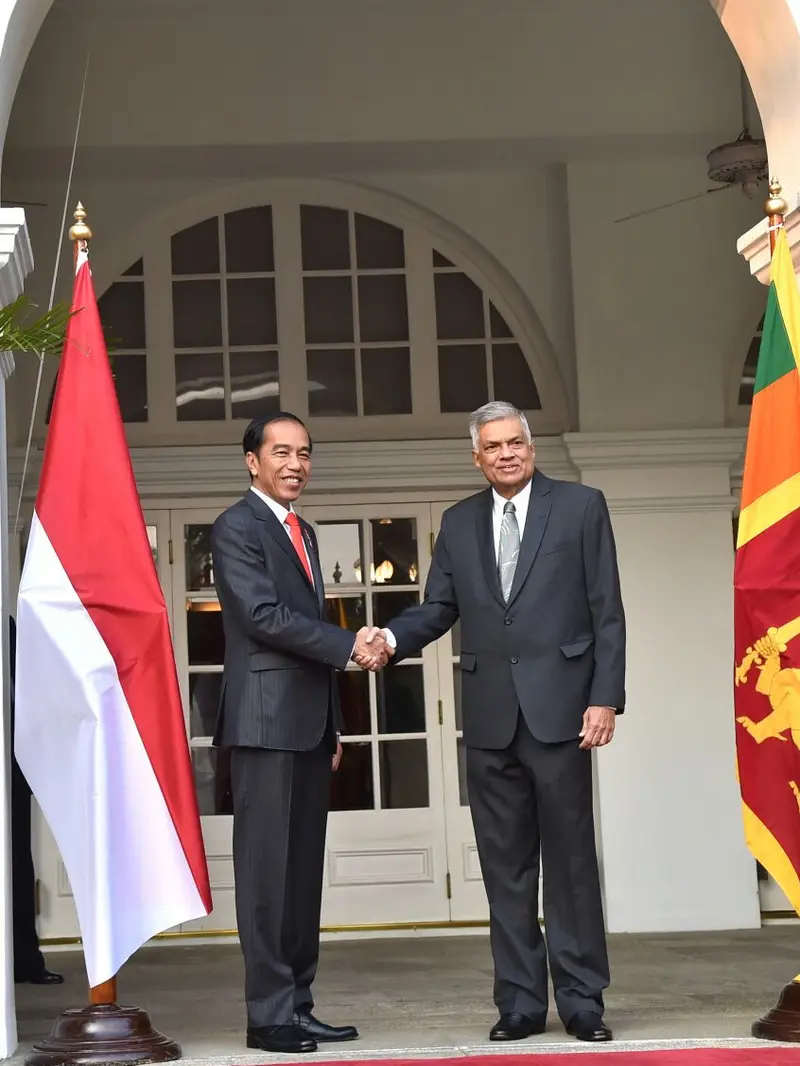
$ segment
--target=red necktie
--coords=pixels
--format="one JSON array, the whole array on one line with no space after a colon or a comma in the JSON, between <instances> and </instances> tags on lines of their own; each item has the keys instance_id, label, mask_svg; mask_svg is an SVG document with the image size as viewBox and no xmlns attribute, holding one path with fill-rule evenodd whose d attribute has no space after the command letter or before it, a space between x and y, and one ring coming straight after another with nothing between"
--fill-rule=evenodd
<instances>
[{"instance_id":1,"label":"red necktie","mask_svg":"<svg viewBox=\"0 0 800 1066\"><path fill-rule=\"evenodd\" d=\"M289 528L292 543L298 555L311 584L314 585L313 578L310 568L307 553L305 549L302 532L297 514L290 511L285 520L286 524Z\"/></svg>"}]
</instances>

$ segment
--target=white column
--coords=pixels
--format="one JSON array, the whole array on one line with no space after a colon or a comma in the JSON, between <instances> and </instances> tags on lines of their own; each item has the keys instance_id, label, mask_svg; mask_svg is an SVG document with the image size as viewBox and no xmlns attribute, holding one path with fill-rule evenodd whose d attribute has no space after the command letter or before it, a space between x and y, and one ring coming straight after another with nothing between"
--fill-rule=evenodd
<instances>
[{"instance_id":1,"label":"white column","mask_svg":"<svg viewBox=\"0 0 800 1066\"><path fill-rule=\"evenodd\" d=\"M733 691L733 556L731 468L741 455L742 431L699 430L566 435L565 441L584 482L603 489L609 504L617 543L628 630L627 707L612 745L597 753L597 797L607 924L610 932L684 931L759 927L760 912L755 863L745 847L735 765Z\"/></svg>"},{"instance_id":2,"label":"white column","mask_svg":"<svg viewBox=\"0 0 800 1066\"><path fill-rule=\"evenodd\" d=\"M0 693L3 727L0 731L0 901L0 942L3 954L0 978L0 1058L12 1055L17 1045L13 972L13 935L10 855L10 783L9 762L11 747L10 727L8 618L14 609L9 597L9 569L8 538L9 504L7 455L6 382L15 368L11 353L0 351L0 629L2 633L0 663ZM23 209L0 209L0 307L7 306L21 293L25 277L32 270L33 260Z\"/></svg>"}]
</instances>

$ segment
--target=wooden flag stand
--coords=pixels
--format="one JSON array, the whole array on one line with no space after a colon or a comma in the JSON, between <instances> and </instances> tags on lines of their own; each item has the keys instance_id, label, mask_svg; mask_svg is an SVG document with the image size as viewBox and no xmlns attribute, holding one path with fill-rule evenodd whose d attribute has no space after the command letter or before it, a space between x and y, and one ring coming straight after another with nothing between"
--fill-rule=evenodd
<instances>
[{"instance_id":1,"label":"wooden flag stand","mask_svg":"<svg viewBox=\"0 0 800 1066\"><path fill-rule=\"evenodd\" d=\"M100 985L90 988L89 1006L69 1009L57 1018L48 1037L35 1045L25 1059L26 1066L99 1066L103 1064L118 1064L124 1066L164 1062L179 1059L182 1053L180 1046L154 1029L147 1013L138 1007L117 1005L117 981L115 977ZM75 245L76 260L80 246L86 246L92 236L83 207L79 202L74 215L75 222L68 234Z\"/></svg>"},{"instance_id":2,"label":"wooden flag stand","mask_svg":"<svg viewBox=\"0 0 800 1066\"><path fill-rule=\"evenodd\" d=\"M752 1036L759 1039L785 1042L800 1043L800 975L791 982L784 986L779 996L777 1004L751 1026ZM769 229L770 253L774 253L778 230L783 227L787 204L781 196L781 185L773 178L769 185L769 198L765 201L764 209L768 219Z\"/></svg>"}]
</instances>

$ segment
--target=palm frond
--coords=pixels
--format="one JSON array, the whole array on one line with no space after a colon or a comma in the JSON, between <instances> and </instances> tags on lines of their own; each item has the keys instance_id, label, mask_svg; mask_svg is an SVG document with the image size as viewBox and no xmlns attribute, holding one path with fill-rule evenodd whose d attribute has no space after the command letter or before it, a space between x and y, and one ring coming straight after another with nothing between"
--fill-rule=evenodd
<instances>
[{"instance_id":1,"label":"palm frond","mask_svg":"<svg viewBox=\"0 0 800 1066\"><path fill-rule=\"evenodd\" d=\"M26 296L22 295L8 305L0 309L0 351L15 351L34 352L46 355L59 355L63 347L68 322L73 313L67 303L56 303L50 310L34 318L31 313L35 306Z\"/></svg>"}]
</instances>

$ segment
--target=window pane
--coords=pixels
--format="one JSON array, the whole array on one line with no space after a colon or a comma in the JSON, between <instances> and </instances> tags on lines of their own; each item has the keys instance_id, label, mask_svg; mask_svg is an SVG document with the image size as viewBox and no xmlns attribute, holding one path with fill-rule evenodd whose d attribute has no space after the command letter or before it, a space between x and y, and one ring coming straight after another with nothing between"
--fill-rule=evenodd
<instances>
[{"instance_id":1,"label":"window pane","mask_svg":"<svg viewBox=\"0 0 800 1066\"><path fill-rule=\"evenodd\" d=\"M761 335L757 333L751 341L745 361L740 386L738 400L739 405L748 405L752 404L756 371L760 349Z\"/></svg>"},{"instance_id":2,"label":"window pane","mask_svg":"<svg viewBox=\"0 0 800 1066\"><path fill-rule=\"evenodd\" d=\"M274 261L272 219L272 212L269 206L244 209L226 214L225 219L226 271L229 274L240 273L274 272Z\"/></svg>"},{"instance_id":3,"label":"window pane","mask_svg":"<svg viewBox=\"0 0 800 1066\"><path fill-rule=\"evenodd\" d=\"M208 816L232 813L232 801L230 787L230 754L212 747L197 747L192 749L192 760L197 798L200 816Z\"/></svg>"},{"instance_id":4,"label":"window pane","mask_svg":"<svg viewBox=\"0 0 800 1066\"><path fill-rule=\"evenodd\" d=\"M322 349L307 352L307 365L309 410L310 416L332 416L357 415L357 396L354 351L345 349Z\"/></svg>"},{"instance_id":5,"label":"window pane","mask_svg":"<svg viewBox=\"0 0 800 1066\"><path fill-rule=\"evenodd\" d=\"M219 707L222 679L222 672L209 673L189 674L190 734L192 738L213 736Z\"/></svg>"},{"instance_id":6,"label":"window pane","mask_svg":"<svg viewBox=\"0 0 800 1066\"><path fill-rule=\"evenodd\" d=\"M411 414L412 410L410 362L410 350L406 347L401 348L374 348L362 349L361 358L363 401L363 414L370 415Z\"/></svg>"},{"instance_id":7,"label":"window pane","mask_svg":"<svg viewBox=\"0 0 800 1066\"><path fill-rule=\"evenodd\" d=\"M423 671L422 666L410 665L401 665L380 671L376 676L378 732L383 734L400 733L424 733L426 728Z\"/></svg>"},{"instance_id":8,"label":"window pane","mask_svg":"<svg viewBox=\"0 0 800 1066\"><path fill-rule=\"evenodd\" d=\"M374 275L360 276L358 280L358 297L361 342L403 341L408 339L409 332L405 274L396 275Z\"/></svg>"},{"instance_id":9,"label":"window pane","mask_svg":"<svg viewBox=\"0 0 800 1066\"><path fill-rule=\"evenodd\" d=\"M381 805L383 809L397 809L424 808L429 806L429 791L427 757L427 745L425 740L384 741L379 744L379 754L381 785Z\"/></svg>"},{"instance_id":10,"label":"window pane","mask_svg":"<svg viewBox=\"0 0 800 1066\"><path fill-rule=\"evenodd\" d=\"M182 353L175 356L177 421L186 421L225 420L223 359L221 354L192 354Z\"/></svg>"},{"instance_id":11,"label":"window pane","mask_svg":"<svg viewBox=\"0 0 800 1066\"><path fill-rule=\"evenodd\" d=\"M440 399L441 412L471 412L488 401L486 357L486 348L482 345L469 345L440 346L438 352Z\"/></svg>"},{"instance_id":12,"label":"window pane","mask_svg":"<svg viewBox=\"0 0 800 1066\"><path fill-rule=\"evenodd\" d=\"M403 231L397 227L372 217L355 214L355 227L357 266L361 269L380 269L403 268L405 264Z\"/></svg>"},{"instance_id":13,"label":"window pane","mask_svg":"<svg viewBox=\"0 0 800 1066\"><path fill-rule=\"evenodd\" d=\"M301 206L301 236L303 269L309 271L349 269L350 259L348 212L344 210L314 206Z\"/></svg>"},{"instance_id":14,"label":"window pane","mask_svg":"<svg viewBox=\"0 0 800 1066\"><path fill-rule=\"evenodd\" d=\"M306 342L310 344L325 343L344 343L353 342L354 336L351 277L313 277L304 279L304 305Z\"/></svg>"},{"instance_id":15,"label":"window pane","mask_svg":"<svg viewBox=\"0 0 800 1066\"><path fill-rule=\"evenodd\" d=\"M145 354L124 353L110 356L111 367L123 421L127 423L137 423L148 422L147 369L147 358Z\"/></svg>"},{"instance_id":16,"label":"window pane","mask_svg":"<svg viewBox=\"0 0 800 1066\"><path fill-rule=\"evenodd\" d=\"M144 290L144 284L137 282L116 282L99 298L98 305L107 345L111 349L144 349L146 345Z\"/></svg>"},{"instance_id":17,"label":"window pane","mask_svg":"<svg viewBox=\"0 0 800 1066\"><path fill-rule=\"evenodd\" d=\"M385 627L401 613L408 608L417 605L419 601L419 593L411 591L404 592L382 592L373 594L373 624L381 628ZM410 654L408 658L416 658L416 654Z\"/></svg>"},{"instance_id":18,"label":"window pane","mask_svg":"<svg viewBox=\"0 0 800 1066\"><path fill-rule=\"evenodd\" d=\"M492 348L494 387L494 398L500 400L506 400L522 410L540 410L541 403L531 370L518 344L494 344Z\"/></svg>"},{"instance_id":19,"label":"window pane","mask_svg":"<svg viewBox=\"0 0 800 1066\"><path fill-rule=\"evenodd\" d=\"M326 618L329 623L356 632L367 624L365 596L332 597L326 596ZM328 584L327 577L324 582Z\"/></svg>"},{"instance_id":20,"label":"window pane","mask_svg":"<svg viewBox=\"0 0 800 1066\"><path fill-rule=\"evenodd\" d=\"M371 519L374 573L371 583L375 585L402 585L415 584L418 580L419 569L416 519L409 518Z\"/></svg>"},{"instance_id":21,"label":"window pane","mask_svg":"<svg viewBox=\"0 0 800 1066\"><path fill-rule=\"evenodd\" d=\"M157 568L158 562L158 543L157 526L151 525L147 525L146 528L149 543L154 563Z\"/></svg>"},{"instance_id":22,"label":"window pane","mask_svg":"<svg viewBox=\"0 0 800 1066\"><path fill-rule=\"evenodd\" d=\"M278 353L274 351L267 352L231 352L230 357L230 368L232 411L232 418L251 419L269 415L280 410Z\"/></svg>"},{"instance_id":23,"label":"window pane","mask_svg":"<svg viewBox=\"0 0 800 1066\"><path fill-rule=\"evenodd\" d=\"M171 239L172 265L172 273L176 275L187 274L216 274L220 271L219 252L218 221L215 216L173 235Z\"/></svg>"},{"instance_id":24,"label":"window pane","mask_svg":"<svg viewBox=\"0 0 800 1066\"><path fill-rule=\"evenodd\" d=\"M370 706L368 672L358 669L336 673L336 679L344 723L344 734L351 736L371 735Z\"/></svg>"},{"instance_id":25,"label":"window pane","mask_svg":"<svg viewBox=\"0 0 800 1066\"><path fill-rule=\"evenodd\" d=\"M187 629L188 661L190 666L223 665L225 644L223 631L222 616L219 604L213 601L191 601L187 602Z\"/></svg>"},{"instance_id":26,"label":"window pane","mask_svg":"<svg viewBox=\"0 0 800 1066\"><path fill-rule=\"evenodd\" d=\"M490 322L491 336L495 338L511 338L513 335L511 330L493 304L490 303Z\"/></svg>"},{"instance_id":27,"label":"window pane","mask_svg":"<svg viewBox=\"0 0 800 1066\"><path fill-rule=\"evenodd\" d=\"M439 252L433 249L432 258L434 267L454 267L453 263Z\"/></svg>"},{"instance_id":28,"label":"window pane","mask_svg":"<svg viewBox=\"0 0 800 1066\"><path fill-rule=\"evenodd\" d=\"M123 272L122 276L142 276L144 272L143 263L143 259L139 259L130 267Z\"/></svg>"},{"instance_id":29,"label":"window pane","mask_svg":"<svg viewBox=\"0 0 800 1066\"><path fill-rule=\"evenodd\" d=\"M273 278L241 278L227 280L228 314L228 330L229 342L232 346L277 345L277 329L275 283Z\"/></svg>"},{"instance_id":30,"label":"window pane","mask_svg":"<svg viewBox=\"0 0 800 1066\"><path fill-rule=\"evenodd\" d=\"M187 590L192 591L202 590L214 587L214 580L211 549L211 524L193 525L184 526L185 578Z\"/></svg>"},{"instance_id":31,"label":"window pane","mask_svg":"<svg viewBox=\"0 0 800 1066\"><path fill-rule=\"evenodd\" d=\"M173 324L174 344L176 348L219 347L222 343L220 282L216 280L173 281Z\"/></svg>"},{"instance_id":32,"label":"window pane","mask_svg":"<svg viewBox=\"0 0 800 1066\"><path fill-rule=\"evenodd\" d=\"M374 795L371 745L368 741L343 744L343 757L339 769L331 778L331 802L330 809L334 811L355 810L374 810ZM351 676L349 671L348 674L339 676Z\"/></svg>"},{"instance_id":33,"label":"window pane","mask_svg":"<svg viewBox=\"0 0 800 1066\"><path fill-rule=\"evenodd\" d=\"M434 276L437 323L437 335L439 339L476 339L485 337L485 328L482 293L472 280L462 273L442 273Z\"/></svg>"},{"instance_id":34,"label":"window pane","mask_svg":"<svg viewBox=\"0 0 800 1066\"><path fill-rule=\"evenodd\" d=\"M363 552L362 545L362 525L358 520L350 522L320 522L315 527L318 543L321 568L326 585L337 584L347 585L364 583L361 569Z\"/></svg>"}]
</instances>

